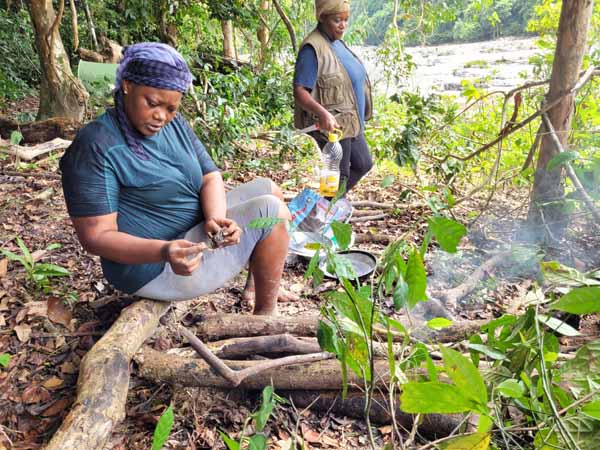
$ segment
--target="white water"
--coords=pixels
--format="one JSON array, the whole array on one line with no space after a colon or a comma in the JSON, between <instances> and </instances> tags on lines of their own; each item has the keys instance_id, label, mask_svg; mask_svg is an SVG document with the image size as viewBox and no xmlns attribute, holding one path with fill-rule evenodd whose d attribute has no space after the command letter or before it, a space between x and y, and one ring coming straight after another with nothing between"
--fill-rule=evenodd
<instances>
[{"instance_id":1,"label":"white water","mask_svg":"<svg viewBox=\"0 0 600 450\"><path fill-rule=\"evenodd\" d=\"M461 80L468 79L478 83L482 77L490 76L490 80L479 83L487 90L508 90L523 83L525 78L518 76L521 72L530 79L533 73L529 58L539 51L534 45L534 38L503 38L496 40L473 43L410 47L405 50L411 55L416 68L404 85L398 87L419 90L423 93L435 92L458 95L462 89ZM376 47L351 47L363 60L377 93L394 92L394 86L386 86L382 63L376 60ZM469 67L472 62L478 62Z\"/></svg>"}]
</instances>

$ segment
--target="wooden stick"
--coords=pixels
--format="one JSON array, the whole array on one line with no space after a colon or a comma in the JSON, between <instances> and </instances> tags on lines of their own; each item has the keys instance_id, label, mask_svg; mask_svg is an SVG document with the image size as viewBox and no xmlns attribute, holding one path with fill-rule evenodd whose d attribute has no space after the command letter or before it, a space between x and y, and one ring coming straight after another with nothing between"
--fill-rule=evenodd
<instances>
[{"instance_id":1,"label":"wooden stick","mask_svg":"<svg viewBox=\"0 0 600 450\"><path fill-rule=\"evenodd\" d=\"M212 368L220 375L231 383L231 387L237 387L247 378L275 368L291 365L314 362L332 358L335 356L327 352L311 353L313 354L291 356L268 361L240 370L233 370L226 365L221 359L214 355L204 343L184 327L178 327L178 331L187 338L191 345L196 351L207 363Z\"/></svg>"},{"instance_id":2,"label":"wooden stick","mask_svg":"<svg viewBox=\"0 0 600 450\"><path fill-rule=\"evenodd\" d=\"M386 214L380 214L376 215L372 215L360 217L351 217L349 221L350 223L354 223L371 221L380 220L388 217L388 215Z\"/></svg>"}]
</instances>

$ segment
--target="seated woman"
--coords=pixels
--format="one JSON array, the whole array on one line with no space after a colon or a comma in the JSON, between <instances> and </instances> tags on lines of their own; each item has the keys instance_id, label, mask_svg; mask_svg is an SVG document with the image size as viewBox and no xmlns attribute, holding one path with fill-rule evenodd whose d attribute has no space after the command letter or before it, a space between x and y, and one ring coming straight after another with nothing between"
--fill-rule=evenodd
<instances>
[{"instance_id":1,"label":"seated woman","mask_svg":"<svg viewBox=\"0 0 600 450\"><path fill-rule=\"evenodd\" d=\"M245 295L256 290L254 314L272 314L276 311L277 296L289 239L284 222L267 229L246 228L249 221L261 217L290 218L278 187L268 179L260 178L226 193L221 175L204 147L178 110L183 95L191 85L192 76L182 56L170 46L158 43L142 43L127 47L116 77L115 106L84 127L61 159L62 183L68 210L80 242L86 250L100 257L105 278L119 290L142 297L170 301L190 299L216 290L237 274L249 261L249 279L253 276L254 282L247 283ZM218 248L209 250L210 237L218 234L224 238Z\"/></svg>"}]
</instances>

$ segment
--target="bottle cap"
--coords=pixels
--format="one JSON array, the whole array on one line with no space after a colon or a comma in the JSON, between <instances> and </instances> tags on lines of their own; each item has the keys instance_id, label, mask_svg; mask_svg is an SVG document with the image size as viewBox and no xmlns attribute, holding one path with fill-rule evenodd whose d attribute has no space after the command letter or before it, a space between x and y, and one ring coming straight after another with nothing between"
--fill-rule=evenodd
<instances>
[{"instance_id":1,"label":"bottle cap","mask_svg":"<svg viewBox=\"0 0 600 450\"><path fill-rule=\"evenodd\" d=\"M342 136L342 131L338 129L334 129L333 131L328 133L328 141L331 142L339 142Z\"/></svg>"}]
</instances>

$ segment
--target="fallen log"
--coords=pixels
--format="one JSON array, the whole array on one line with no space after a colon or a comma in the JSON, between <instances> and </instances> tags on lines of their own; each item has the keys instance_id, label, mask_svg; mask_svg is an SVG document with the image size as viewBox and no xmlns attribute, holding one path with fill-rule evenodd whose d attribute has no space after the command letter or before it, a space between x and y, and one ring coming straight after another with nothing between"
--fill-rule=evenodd
<instances>
[{"instance_id":1,"label":"fallen log","mask_svg":"<svg viewBox=\"0 0 600 450\"><path fill-rule=\"evenodd\" d=\"M364 419L365 398L362 393L350 392L344 400L339 393L331 392L292 391L279 390L277 394L290 400L298 408L308 408L315 411L326 413L333 413L339 416L346 416L357 419ZM394 417L390 406L388 397L378 394L373 399L369 416L373 424L383 425L392 423L394 419L398 426L408 430L412 429L415 416L401 411L399 399L394 406ZM424 414L418 427L419 433L430 440L450 435L453 430L457 428L463 419L463 416L456 414Z\"/></svg>"},{"instance_id":2,"label":"fallen log","mask_svg":"<svg viewBox=\"0 0 600 450\"><path fill-rule=\"evenodd\" d=\"M73 140L78 131L83 125L83 124L73 119L62 117L56 117L45 120L26 123L19 123L5 117L0 117L0 136L4 139L9 139L12 132L17 130L24 136L21 143L32 144L42 143L58 138L69 140Z\"/></svg>"},{"instance_id":3,"label":"fallen log","mask_svg":"<svg viewBox=\"0 0 600 450\"><path fill-rule=\"evenodd\" d=\"M135 355L134 359L138 364L138 375L156 382L171 384L186 387L204 387L231 388L230 382L218 374L206 363L202 359L182 357L178 355L159 352L148 347L145 347ZM339 361L332 359L315 362L281 367L255 374L245 379L238 386L243 389L260 390L271 384L276 389L299 390L340 390L342 385L342 373ZM389 380L389 368L386 360L378 360L375 364L376 384L383 387L387 385ZM234 370L242 370L260 365L263 361L224 361L228 367ZM363 386L363 381L351 371L348 371L348 385Z\"/></svg>"},{"instance_id":4,"label":"fallen log","mask_svg":"<svg viewBox=\"0 0 600 450\"><path fill-rule=\"evenodd\" d=\"M58 138L53 139L53 140L32 146L31 147L11 144L7 141L0 139L0 152L11 154L16 156L20 159L26 161L30 161L40 156L56 150L61 150L67 148L71 143L71 141Z\"/></svg>"},{"instance_id":5,"label":"fallen log","mask_svg":"<svg viewBox=\"0 0 600 450\"><path fill-rule=\"evenodd\" d=\"M316 337L319 316L284 317L280 316L256 316L232 314L216 314L203 317L196 330L196 334L205 341L213 341L231 338L291 334L297 336ZM439 330L434 330L421 323L412 323L407 319L402 319L401 323L407 328L412 336L423 341L442 343L462 341L478 331L487 322L482 320L462 321L456 321L449 327ZM396 333L392 335L395 342L404 340L404 335ZM376 335L385 336L385 330L375 329Z\"/></svg>"},{"instance_id":6,"label":"fallen log","mask_svg":"<svg viewBox=\"0 0 600 450\"><path fill-rule=\"evenodd\" d=\"M129 384L129 365L133 356L146 339L151 336L159 323L159 319L169 306L168 302L157 302L149 300L141 300L124 309L113 325L85 356L81 363L77 385L77 395L74 405L58 430L44 449L49 450L94 450L101 449L110 437L113 427L125 417L125 406Z\"/></svg>"},{"instance_id":7,"label":"fallen log","mask_svg":"<svg viewBox=\"0 0 600 450\"><path fill-rule=\"evenodd\" d=\"M377 243L381 244L386 245L392 242L396 239L395 237L382 234L360 233L355 234L355 244L368 243Z\"/></svg>"}]
</instances>

